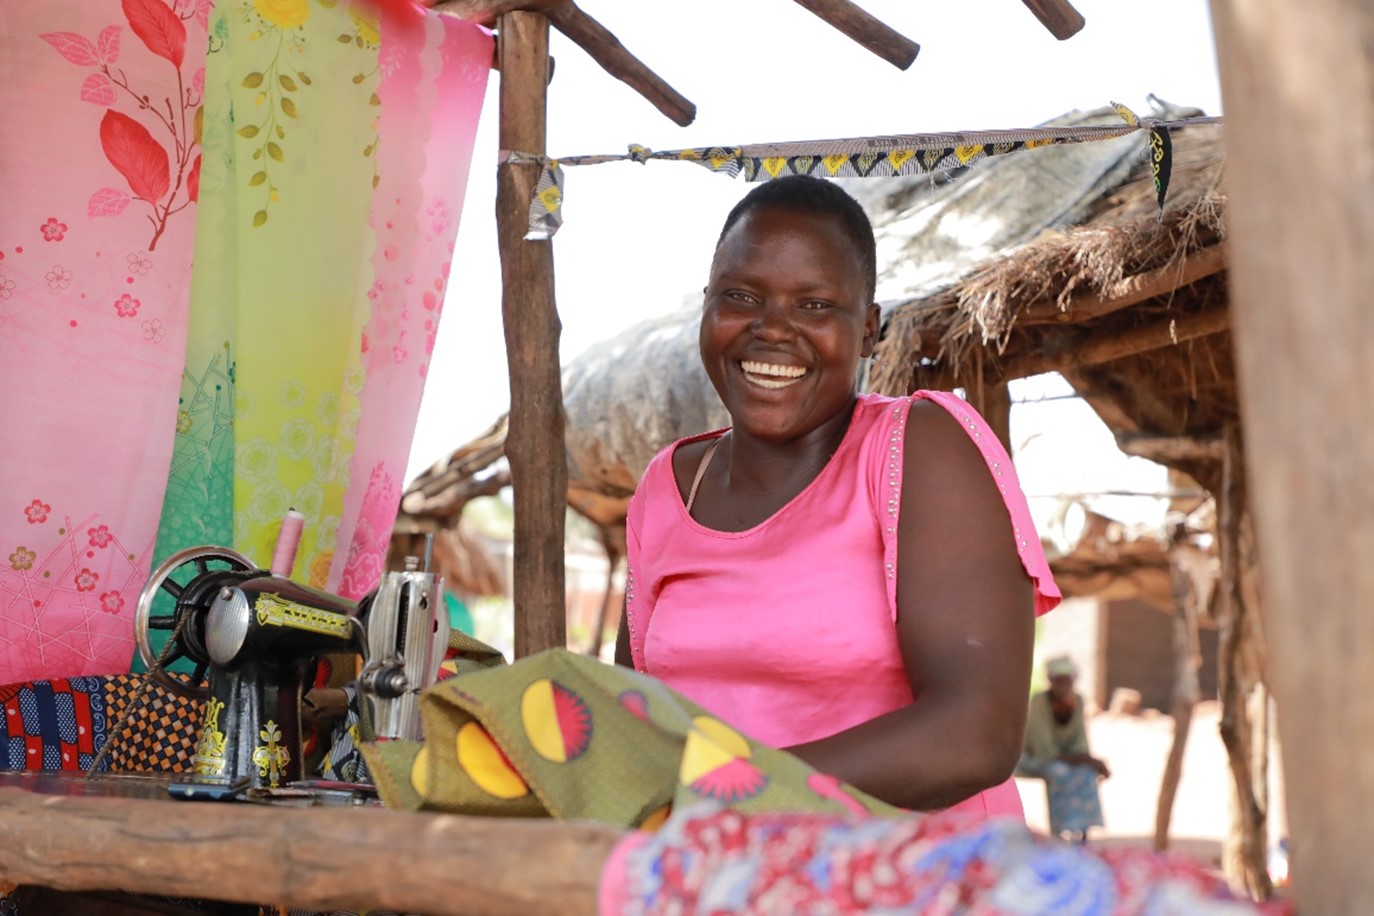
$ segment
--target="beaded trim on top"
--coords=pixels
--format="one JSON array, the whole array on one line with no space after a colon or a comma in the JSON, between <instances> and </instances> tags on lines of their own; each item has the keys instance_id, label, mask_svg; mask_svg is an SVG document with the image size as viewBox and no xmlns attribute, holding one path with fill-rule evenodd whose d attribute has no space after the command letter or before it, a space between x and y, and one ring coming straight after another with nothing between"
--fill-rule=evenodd
<instances>
[{"instance_id":1,"label":"beaded trim on top","mask_svg":"<svg viewBox=\"0 0 1374 916\"><path fill-rule=\"evenodd\" d=\"M986 422L962 399L951 392L922 390L894 404L888 452L889 522L883 528L890 609L896 620L896 523L900 504L902 461L906 411L915 400L921 399L935 402L957 419L978 448L996 482L1011 521L1017 550L1024 569L1035 583L1035 612L1038 616L1057 606L1061 598L1036 534L1026 501L1009 456Z\"/></svg>"}]
</instances>

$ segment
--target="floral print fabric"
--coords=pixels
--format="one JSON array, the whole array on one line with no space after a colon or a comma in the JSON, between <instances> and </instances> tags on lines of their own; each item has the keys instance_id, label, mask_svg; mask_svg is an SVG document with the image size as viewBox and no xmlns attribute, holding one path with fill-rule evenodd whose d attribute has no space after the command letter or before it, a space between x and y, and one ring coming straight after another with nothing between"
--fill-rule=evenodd
<instances>
[{"instance_id":1,"label":"floral print fabric","mask_svg":"<svg viewBox=\"0 0 1374 916\"><path fill-rule=\"evenodd\" d=\"M488 31L401 0L11 0L0 6L0 77L10 107L0 141L0 417L6 448L0 451L0 683L128 670L135 601L152 565L181 548L211 543L231 547L266 567L282 514L294 506L307 521L294 577L356 597L374 587L382 565L442 302L493 45Z\"/></svg>"},{"instance_id":2,"label":"floral print fabric","mask_svg":"<svg viewBox=\"0 0 1374 916\"><path fill-rule=\"evenodd\" d=\"M293 507L306 518L295 577L357 598L376 585L399 498L405 460L439 316L490 56L491 35L474 26L399 3L258 0L215 7L207 56L206 153L185 375L181 390L178 435L157 555L204 543L228 544L265 566L284 512Z\"/></svg>"},{"instance_id":3,"label":"floral print fabric","mask_svg":"<svg viewBox=\"0 0 1374 916\"><path fill-rule=\"evenodd\" d=\"M948 813L923 817L842 819L817 813L753 814L704 805L677 811L656 834L635 833L619 844L601 876L601 916L643 916L684 913L971 914L1214 914L1291 913L1287 903L1256 903L1234 896L1219 877L1188 857L1122 847L1094 851L1035 834L1014 818L977 823Z\"/></svg>"},{"instance_id":4,"label":"floral print fabric","mask_svg":"<svg viewBox=\"0 0 1374 916\"><path fill-rule=\"evenodd\" d=\"M0 465L0 683L125 670L131 652L133 608L151 558L173 434L177 383L183 361L199 164L195 113L202 101L208 4L93 0L75 3L11 0L0 6L0 83L6 90L5 128L0 131Z\"/></svg>"}]
</instances>

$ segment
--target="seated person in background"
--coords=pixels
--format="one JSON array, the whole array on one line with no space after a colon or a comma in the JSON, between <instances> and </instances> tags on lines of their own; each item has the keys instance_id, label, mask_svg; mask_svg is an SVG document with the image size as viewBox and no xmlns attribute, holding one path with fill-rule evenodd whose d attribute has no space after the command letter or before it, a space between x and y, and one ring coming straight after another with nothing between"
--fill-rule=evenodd
<instances>
[{"instance_id":1,"label":"seated person in background","mask_svg":"<svg viewBox=\"0 0 1374 916\"><path fill-rule=\"evenodd\" d=\"M837 185L819 178L790 176L763 182L733 207L719 236L705 291L698 343L704 367L732 420L730 428L684 438L665 449L648 466L629 508L627 597L615 654L618 663L648 673L745 733L886 802L916 811L953 808L980 817L1023 814L1012 773L1021 748L1032 663L1034 616L1053 607L1059 598L1008 457L994 434L968 404L948 392L920 392L902 399L857 392L856 378L879 337L874 231L861 206Z\"/></svg>"},{"instance_id":2,"label":"seated person in background","mask_svg":"<svg viewBox=\"0 0 1374 916\"><path fill-rule=\"evenodd\" d=\"M1048 689L1035 693L1030 701L1024 750L1016 771L1019 776L1045 779L1049 813L1050 833L1055 836L1069 835L1078 843L1086 843L1088 828L1104 826L1097 781L1110 775L1107 764L1091 755L1085 726L1083 697L1074 690L1078 667L1069 656L1057 656L1048 660L1045 665Z\"/></svg>"}]
</instances>

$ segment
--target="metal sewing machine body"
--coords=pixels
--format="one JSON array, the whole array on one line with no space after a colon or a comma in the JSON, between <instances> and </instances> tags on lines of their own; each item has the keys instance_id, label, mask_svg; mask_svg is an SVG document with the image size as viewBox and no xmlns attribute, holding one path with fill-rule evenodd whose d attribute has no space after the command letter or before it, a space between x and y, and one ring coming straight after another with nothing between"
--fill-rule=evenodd
<instances>
[{"instance_id":1,"label":"metal sewing machine body","mask_svg":"<svg viewBox=\"0 0 1374 916\"><path fill-rule=\"evenodd\" d=\"M366 611L367 658L359 679L361 701L370 703L370 716L374 740L418 740L422 737L418 703L420 691L437 682L451 627L442 595L442 579L420 568L414 557L407 557L407 570L385 573Z\"/></svg>"},{"instance_id":2,"label":"metal sewing machine body","mask_svg":"<svg viewBox=\"0 0 1374 916\"><path fill-rule=\"evenodd\" d=\"M300 703L318 655L361 654L360 702L369 706L363 717L374 725L367 739L420 738L418 693L435 683L448 640L449 627L440 577L417 568L419 562L407 557L406 571L385 573L377 589L357 603L251 566L243 557L222 548L203 547L177 553L154 572L140 597L134 623L139 650L152 676L177 693L205 696L204 717L192 765L195 776L255 788L276 788L301 779ZM187 657L197 666L191 684L169 675L165 666L178 657ZM169 591L177 601L171 617L154 617L151 608L158 591ZM172 629L172 639L160 657L153 657L149 629ZM193 577L182 586L172 580L173 571L193 565ZM208 686L196 687L202 675L208 675ZM231 568L211 569L211 563Z\"/></svg>"}]
</instances>

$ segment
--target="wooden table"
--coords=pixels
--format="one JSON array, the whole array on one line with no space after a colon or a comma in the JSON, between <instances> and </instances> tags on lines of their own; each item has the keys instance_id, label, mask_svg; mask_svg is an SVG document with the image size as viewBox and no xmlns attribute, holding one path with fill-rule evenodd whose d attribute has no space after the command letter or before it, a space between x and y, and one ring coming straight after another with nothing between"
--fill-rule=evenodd
<instances>
[{"instance_id":1,"label":"wooden table","mask_svg":"<svg viewBox=\"0 0 1374 916\"><path fill-rule=\"evenodd\" d=\"M107 890L321 909L375 909L424 914L595 914L600 869L623 830L593 823L400 812L377 807L291 807L237 802L175 801L167 794L165 776L99 776L89 780L57 773L0 773L0 880L69 891Z\"/></svg>"}]
</instances>

